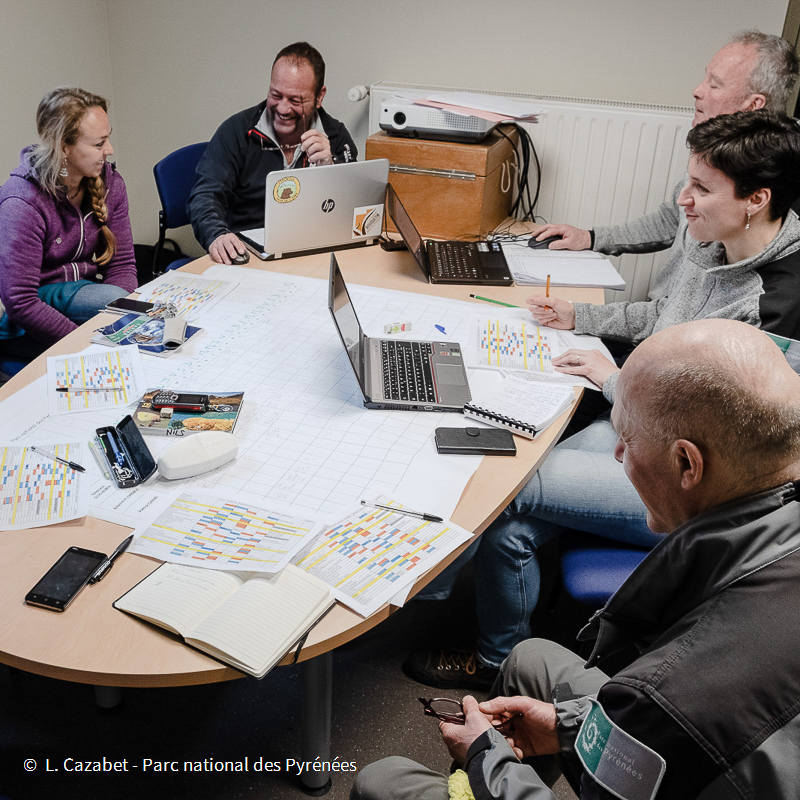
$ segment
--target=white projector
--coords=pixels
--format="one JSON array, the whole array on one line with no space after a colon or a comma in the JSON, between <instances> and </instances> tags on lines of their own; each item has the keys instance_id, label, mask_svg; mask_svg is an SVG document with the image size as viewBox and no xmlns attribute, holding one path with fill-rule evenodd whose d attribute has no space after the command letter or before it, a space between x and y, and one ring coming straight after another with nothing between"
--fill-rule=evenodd
<instances>
[{"instance_id":1,"label":"white projector","mask_svg":"<svg viewBox=\"0 0 800 800\"><path fill-rule=\"evenodd\" d=\"M496 124L475 116L464 116L439 109L391 100L382 103L379 121L380 128L391 135L406 137L458 142L476 143L481 141L489 134Z\"/></svg>"}]
</instances>

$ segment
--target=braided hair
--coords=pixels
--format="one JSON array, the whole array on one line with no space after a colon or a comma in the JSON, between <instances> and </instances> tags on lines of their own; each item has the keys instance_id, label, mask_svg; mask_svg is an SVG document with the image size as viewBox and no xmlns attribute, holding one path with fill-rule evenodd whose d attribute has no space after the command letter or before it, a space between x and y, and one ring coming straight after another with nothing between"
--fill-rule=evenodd
<instances>
[{"instance_id":1,"label":"braided hair","mask_svg":"<svg viewBox=\"0 0 800 800\"><path fill-rule=\"evenodd\" d=\"M36 123L40 141L31 148L30 163L32 171L45 191L55 195L63 194L63 187L59 180L62 146L74 144L79 136L81 121L91 108L98 107L107 113L109 104L105 98L75 87L60 87L51 91L41 100L36 113ZM100 224L106 247L104 252L93 257L94 261L102 266L110 262L116 250L116 238L107 226L108 212L106 201L106 186L102 176L95 178L84 178L84 186L94 215Z\"/></svg>"}]
</instances>

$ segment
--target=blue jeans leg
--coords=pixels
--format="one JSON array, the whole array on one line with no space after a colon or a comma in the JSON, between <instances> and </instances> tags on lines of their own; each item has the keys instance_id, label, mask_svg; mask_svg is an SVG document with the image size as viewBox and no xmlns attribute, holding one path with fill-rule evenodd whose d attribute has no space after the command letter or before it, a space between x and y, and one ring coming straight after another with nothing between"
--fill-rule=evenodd
<instances>
[{"instance_id":1,"label":"blue jeans leg","mask_svg":"<svg viewBox=\"0 0 800 800\"><path fill-rule=\"evenodd\" d=\"M500 516L483 534L474 561L477 598L479 660L488 666L499 666L515 645L530 636L530 617L538 601L540 578L536 549L566 530L582 531L641 546L653 546L664 537L647 529L645 507L613 454L617 439L608 419L601 419L556 447L539 470Z\"/></svg>"},{"instance_id":2,"label":"blue jeans leg","mask_svg":"<svg viewBox=\"0 0 800 800\"><path fill-rule=\"evenodd\" d=\"M63 312L69 319L78 324L84 323L104 309L107 304L112 301L128 295L128 291L112 284L96 284L92 283L81 287L74 295Z\"/></svg>"}]
</instances>

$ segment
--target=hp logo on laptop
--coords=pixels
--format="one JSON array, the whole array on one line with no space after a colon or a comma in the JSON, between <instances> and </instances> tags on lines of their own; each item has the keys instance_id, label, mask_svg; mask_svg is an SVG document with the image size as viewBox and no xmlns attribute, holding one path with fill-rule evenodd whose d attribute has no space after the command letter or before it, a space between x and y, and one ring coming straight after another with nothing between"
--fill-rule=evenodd
<instances>
[{"instance_id":1,"label":"hp logo on laptop","mask_svg":"<svg viewBox=\"0 0 800 800\"><path fill-rule=\"evenodd\" d=\"M329 199L324 200L321 205L321 209L324 213L328 213L332 211L335 206L335 201L331 198L327 198Z\"/></svg>"}]
</instances>

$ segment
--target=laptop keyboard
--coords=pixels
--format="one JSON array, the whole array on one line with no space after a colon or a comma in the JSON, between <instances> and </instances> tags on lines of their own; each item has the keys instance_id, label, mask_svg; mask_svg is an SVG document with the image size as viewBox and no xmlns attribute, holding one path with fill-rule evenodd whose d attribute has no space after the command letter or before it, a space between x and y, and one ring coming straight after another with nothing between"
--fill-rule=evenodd
<instances>
[{"instance_id":1,"label":"laptop keyboard","mask_svg":"<svg viewBox=\"0 0 800 800\"><path fill-rule=\"evenodd\" d=\"M471 243L441 242L433 242L434 261L437 277L452 279L472 280L476 281L480 279L480 260Z\"/></svg>"},{"instance_id":2,"label":"laptop keyboard","mask_svg":"<svg viewBox=\"0 0 800 800\"><path fill-rule=\"evenodd\" d=\"M400 340L382 340L381 344L383 371L384 395L386 399L436 403L436 398L431 363L433 348L432 343Z\"/></svg>"}]
</instances>

